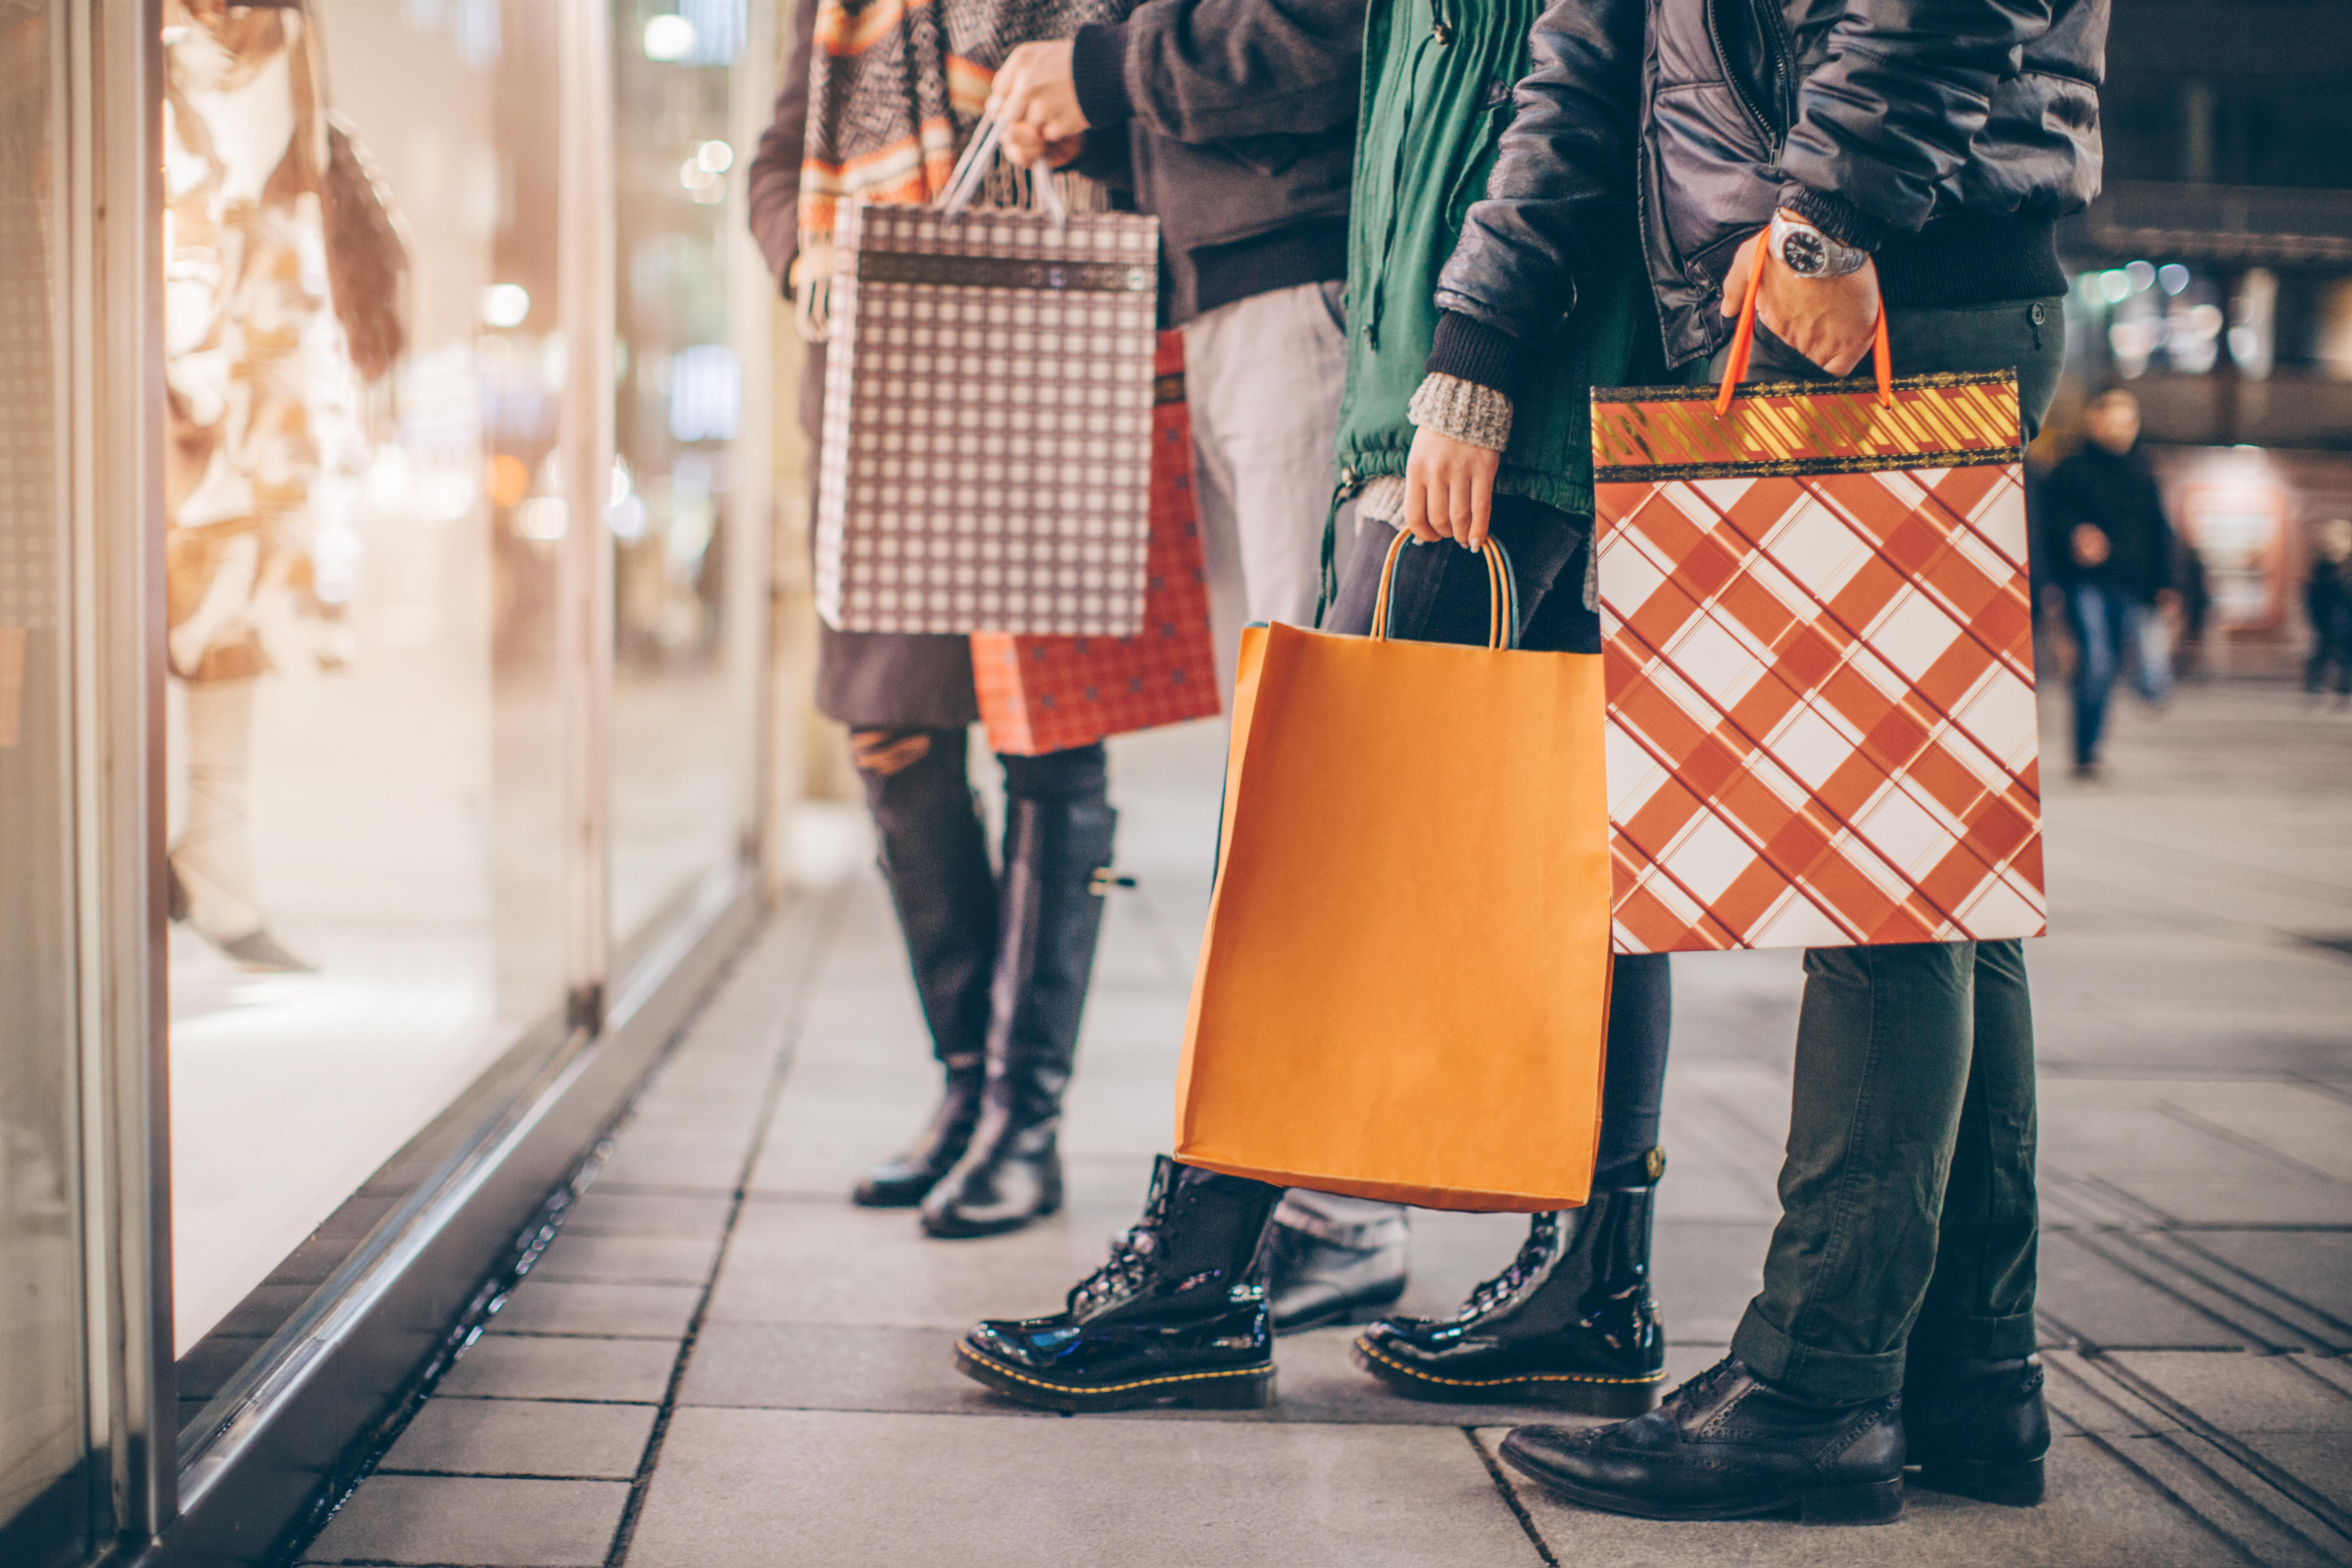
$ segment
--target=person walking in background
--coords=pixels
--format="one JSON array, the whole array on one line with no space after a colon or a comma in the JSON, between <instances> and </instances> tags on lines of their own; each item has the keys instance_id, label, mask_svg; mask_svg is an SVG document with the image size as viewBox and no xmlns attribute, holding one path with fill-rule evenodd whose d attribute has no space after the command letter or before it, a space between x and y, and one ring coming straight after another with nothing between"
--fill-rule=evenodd
<instances>
[{"instance_id":1,"label":"person walking in background","mask_svg":"<svg viewBox=\"0 0 2352 1568\"><path fill-rule=\"evenodd\" d=\"M1195 485L1213 584L1238 583L1244 619L1313 626L1321 592L1325 524L1335 486L1333 450L1346 373L1349 207L1362 70L1366 0L1148 0L1126 18L1013 50L993 89L1014 158L1059 163L1125 186L1161 225L1168 324L1184 331L1187 398L1195 438ZM1397 1300L1408 1279L1409 1236L1405 1209L1365 1199L1297 1192L1284 1204L1274 1253L1273 1320L1281 1331L1362 1318ZM1230 691L1239 629L1228 620L1216 636L1221 680Z\"/></svg>"},{"instance_id":2,"label":"person walking in background","mask_svg":"<svg viewBox=\"0 0 2352 1568\"><path fill-rule=\"evenodd\" d=\"M935 1237L978 1237L1016 1229L1059 1208L1062 1186L1057 1135L1103 913L1099 878L1111 860L1116 816L1108 800L1108 753L1099 742L1032 757L1003 756L1007 802L1001 872L993 868L967 771L969 727L979 720L968 637L839 632L820 624L816 706L845 725L944 1088L938 1107L916 1142L856 1184L852 1201L874 1207L919 1206L922 1227ZM1121 0L964 5L932 25L862 29L859 10L844 0L803 0L782 92L750 172L751 227L772 269L793 295L809 347L798 412L814 450L821 429L825 366L824 303L835 205L852 199L923 203L941 191L979 108L968 66L998 59L1026 38L1123 13Z\"/></svg>"},{"instance_id":3,"label":"person walking in background","mask_svg":"<svg viewBox=\"0 0 2352 1568\"><path fill-rule=\"evenodd\" d=\"M2316 696L2325 691L2327 670L2333 665L2336 694L2340 704L2352 705L2352 518L2330 518L2318 529L2313 561L2305 585L2305 599L2314 637L2314 650L2305 668L2305 690Z\"/></svg>"},{"instance_id":4,"label":"person walking in background","mask_svg":"<svg viewBox=\"0 0 2352 1568\"><path fill-rule=\"evenodd\" d=\"M1551 348L1551 325L1573 291L1584 193L1612 174L1587 130L1596 116L1639 118L1643 232L1669 363L1696 381L1720 378L1750 269L1762 268L1751 374L1762 381L1843 377L1868 354L1882 311L1899 373L2015 370L2025 437L2039 428L2063 357L2054 222L2096 193L2105 0L1847 0L1828 26L1800 4L1749 8L1730 49L1709 0L1552 0L1540 18L1496 173L1441 283L1440 368L1497 395ZM1820 1521L1870 1522L1899 1514L1906 1458L1926 1483L2016 1504L2039 1501L2047 1435L2032 1321L2038 1228L2032 1015L2020 942L2009 941L1810 949L1779 1223L1729 1355L1636 1420L1601 1428L1518 1427L1501 1445L1504 1460L1570 1500L1656 1519L1731 1518L1798 1507ZM1494 454L1422 429L1408 487L1475 514Z\"/></svg>"},{"instance_id":5,"label":"person walking in background","mask_svg":"<svg viewBox=\"0 0 2352 1568\"><path fill-rule=\"evenodd\" d=\"M1360 636L1370 629L1382 566L1401 530L1412 535L1394 578L1390 636L1483 646L1489 631L1488 574L1468 543L1473 513L1413 485L1406 457L1443 430L1484 462L1495 536L1507 547L1518 584L1523 648L1598 654L1601 630L1588 589L1592 501L1588 426L1591 384L1656 373L1656 328L1634 237L1631 113L1580 115L1572 126L1600 173L1577 193L1559 260L1577 289L1572 310L1548 300L1540 320L1549 354L1513 380L1514 396L1490 395L1451 372L1436 295L1440 263L1483 268L1462 236L1460 193L1482 189L1495 153L1490 130L1526 60L1535 0L1507 0L1451 14L1443 55L1421 60L1433 20L1425 0L1376 0L1367 33L1386 42L1368 63L1356 161L1366 171L1351 227L1349 379L1338 444L1343 485L1357 491L1363 525L1345 541L1338 593L1325 629ZM1664 1164L1657 1131L1671 1010L1666 958L1653 954L1615 963L1594 1190L1583 1210L1535 1215L1517 1256L1447 1318L1378 1320L1356 1343L1358 1363L1399 1392L1423 1398L1475 1401L1523 1395L1586 1414L1625 1415L1649 1407L1664 1380L1664 1334L1647 1279L1654 1193ZM1273 1361L1268 1321L1281 1327L1305 1194L1161 1159L1140 1220L1102 1269L1070 1291L1065 1311L1037 1320L984 1321L968 1333L957 1357L963 1373L1013 1399L1057 1409L1107 1409L1172 1400L1202 1405L1257 1403Z\"/></svg>"},{"instance_id":6,"label":"person walking in background","mask_svg":"<svg viewBox=\"0 0 2352 1568\"><path fill-rule=\"evenodd\" d=\"M2074 777L2095 779L2108 702L2115 681L2128 661L2142 697L2159 704L2169 693L2171 679L2168 615L2178 614L2179 596L2175 585L2176 542L2154 475L2138 447L2141 422L2139 402L2130 391L2117 386L2100 394L2085 409L2085 446L2053 468L2045 483L2044 538L2038 542L2053 584L2063 595L2067 625L2077 651L2072 690Z\"/></svg>"}]
</instances>

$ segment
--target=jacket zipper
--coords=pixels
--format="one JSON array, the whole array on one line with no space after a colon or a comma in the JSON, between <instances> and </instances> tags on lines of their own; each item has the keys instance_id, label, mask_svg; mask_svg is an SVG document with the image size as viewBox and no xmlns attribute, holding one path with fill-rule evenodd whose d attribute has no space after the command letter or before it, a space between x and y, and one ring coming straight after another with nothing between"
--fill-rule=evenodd
<instances>
[{"instance_id":1,"label":"jacket zipper","mask_svg":"<svg viewBox=\"0 0 2352 1568\"><path fill-rule=\"evenodd\" d=\"M1782 139L1774 133L1771 123L1751 96L1748 86L1734 69L1721 33L1717 8L1722 0L1706 0L1704 10L1710 39L1725 80L1759 138L1766 145L1774 158L1778 157ZM1752 6L1758 0L1748 0Z\"/></svg>"}]
</instances>

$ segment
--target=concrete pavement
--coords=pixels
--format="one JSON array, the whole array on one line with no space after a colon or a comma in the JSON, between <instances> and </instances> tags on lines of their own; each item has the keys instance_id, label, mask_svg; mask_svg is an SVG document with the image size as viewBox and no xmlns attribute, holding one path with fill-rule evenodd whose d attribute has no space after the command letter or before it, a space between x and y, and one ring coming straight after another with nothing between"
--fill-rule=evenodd
<instances>
[{"instance_id":1,"label":"concrete pavement","mask_svg":"<svg viewBox=\"0 0 2352 1568\"><path fill-rule=\"evenodd\" d=\"M1904 1521L1885 1530L1819 1530L1783 1521L1664 1526L1557 1504L1494 1463L1494 1444L1529 1407L1447 1407L1394 1400L1349 1365L1340 1329L1281 1342L1280 1405L1269 1411L1055 1418L997 1401L951 1372L949 1347L973 1318L1050 1310L1136 1213L1152 1153L1167 1144L1175 1056L1205 895L1223 736L1208 724L1116 743L1122 866L1140 885L1114 898L1066 1130L1072 1190L1066 1213L1015 1237L929 1243L908 1214L856 1211L842 1196L856 1169L913 1130L932 1091L924 1038L884 894L870 874L797 901L749 949L686 1036L544 1258L308 1553L306 1563L464 1565L1100 1564L1969 1563L2099 1565L2352 1563L2352 721L2266 687L2186 689L2168 714L2120 713L2110 786L2051 791L2052 937L2031 945L2042 1058L2043 1335L2057 1438L2045 1507L2011 1511L1914 1490ZM1656 1274L1678 1378L1714 1361L1753 1289L1771 1217L1800 971L1793 952L1680 959ZM1511 1216L1421 1215L1409 1310L1443 1311L1509 1258L1525 1222Z\"/></svg>"}]
</instances>

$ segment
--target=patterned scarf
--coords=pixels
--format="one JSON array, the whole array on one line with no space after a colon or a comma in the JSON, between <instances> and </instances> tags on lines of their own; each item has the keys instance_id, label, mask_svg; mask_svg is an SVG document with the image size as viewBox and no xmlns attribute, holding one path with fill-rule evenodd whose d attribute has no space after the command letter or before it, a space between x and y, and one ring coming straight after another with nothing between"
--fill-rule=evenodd
<instances>
[{"instance_id":1,"label":"patterned scarf","mask_svg":"<svg viewBox=\"0 0 2352 1568\"><path fill-rule=\"evenodd\" d=\"M942 192L966 134L985 103L994 71L1013 47L1024 42L1072 37L1083 24L1123 20L1139 0L803 0L817 5L806 147L798 199L802 253L830 245L837 205L845 199L920 205Z\"/></svg>"}]
</instances>

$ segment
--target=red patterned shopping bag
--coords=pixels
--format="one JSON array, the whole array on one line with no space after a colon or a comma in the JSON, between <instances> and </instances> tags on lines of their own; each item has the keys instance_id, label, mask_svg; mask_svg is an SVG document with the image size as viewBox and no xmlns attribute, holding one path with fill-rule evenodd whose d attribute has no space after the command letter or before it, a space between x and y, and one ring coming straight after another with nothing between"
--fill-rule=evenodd
<instances>
[{"instance_id":1,"label":"red patterned shopping bag","mask_svg":"<svg viewBox=\"0 0 2352 1568\"><path fill-rule=\"evenodd\" d=\"M1716 387L1595 390L1592 418L1600 606L1603 621L1615 944L1621 952L1905 942L2038 936L2045 928L2032 625L2017 384L2013 374L1886 377L1876 392L1797 383L1737 386L1717 415Z\"/></svg>"},{"instance_id":2,"label":"red patterned shopping bag","mask_svg":"<svg viewBox=\"0 0 2352 1568\"><path fill-rule=\"evenodd\" d=\"M998 752L1032 755L1088 743L1104 737L1219 713L1203 551L1192 484L1192 442L1184 393L1181 333L1160 334L1155 369L1144 632L1133 637L1068 637L975 633L971 639L978 698L990 744Z\"/></svg>"}]
</instances>

